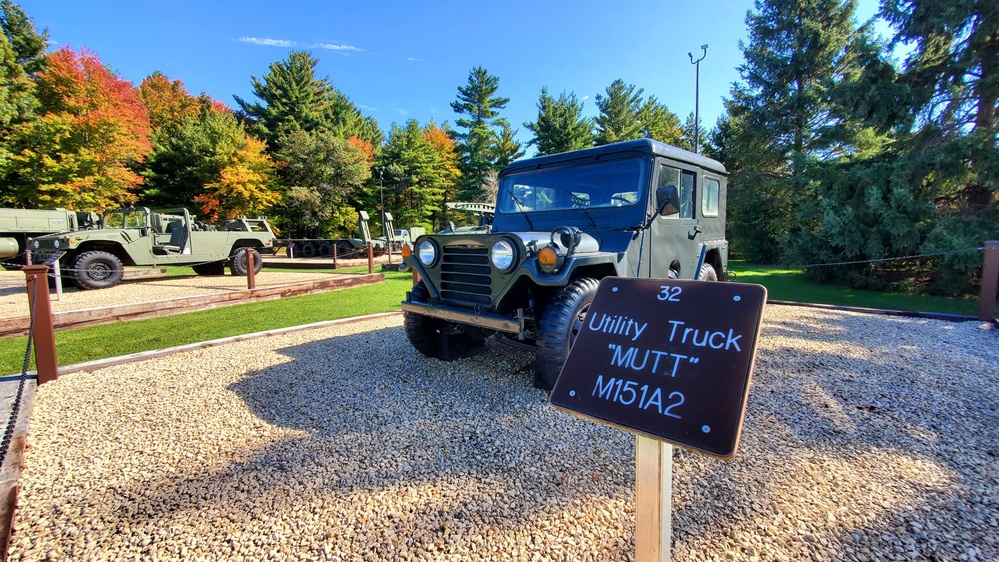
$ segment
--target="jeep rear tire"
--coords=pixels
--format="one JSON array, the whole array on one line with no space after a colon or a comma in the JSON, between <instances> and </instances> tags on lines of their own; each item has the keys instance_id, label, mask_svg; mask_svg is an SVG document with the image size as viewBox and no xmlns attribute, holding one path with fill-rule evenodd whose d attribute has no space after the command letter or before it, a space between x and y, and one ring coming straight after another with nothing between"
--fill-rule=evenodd
<instances>
[{"instance_id":1,"label":"jeep rear tire","mask_svg":"<svg viewBox=\"0 0 999 562\"><path fill-rule=\"evenodd\" d=\"M123 277L123 265L119 258L112 254L104 251L88 251L80 254L74 258L70 264L70 276L76 286L84 290L99 289L112 287L120 283Z\"/></svg>"},{"instance_id":2,"label":"jeep rear tire","mask_svg":"<svg viewBox=\"0 0 999 562\"><path fill-rule=\"evenodd\" d=\"M224 261L215 261L206 263L193 265L192 268L197 275L202 276L222 276L225 272L225 265Z\"/></svg>"},{"instance_id":3,"label":"jeep rear tire","mask_svg":"<svg viewBox=\"0 0 999 562\"><path fill-rule=\"evenodd\" d=\"M231 262L230 266L233 276L247 276L248 272L248 260L247 256L249 252L253 252L254 273L257 274L262 270L262 260L260 254L256 249L244 247L236 249L230 258Z\"/></svg>"},{"instance_id":4,"label":"jeep rear tire","mask_svg":"<svg viewBox=\"0 0 999 562\"><path fill-rule=\"evenodd\" d=\"M485 340L474 338L465 332L453 333L447 333L447 323L442 320L410 312L404 312L404 329L409 340L415 349L425 356L446 361L451 361L476 354L485 347ZM412 301L421 302L429 302L430 292L422 281L413 286L410 296Z\"/></svg>"},{"instance_id":5,"label":"jeep rear tire","mask_svg":"<svg viewBox=\"0 0 999 562\"><path fill-rule=\"evenodd\" d=\"M718 281L719 279L718 275L714 267L710 264L706 262L702 264L698 277L698 280L707 281Z\"/></svg>"},{"instance_id":6,"label":"jeep rear tire","mask_svg":"<svg viewBox=\"0 0 999 562\"><path fill-rule=\"evenodd\" d=\"M597 289L598 281L590 278L580 278L560 290L552 297L540 318L538 346L535 362L535 372L534 387L546 390L552 389L568 356L569 351L576 337L582 328L589 308Z\"/></svg>"}]
</instances>

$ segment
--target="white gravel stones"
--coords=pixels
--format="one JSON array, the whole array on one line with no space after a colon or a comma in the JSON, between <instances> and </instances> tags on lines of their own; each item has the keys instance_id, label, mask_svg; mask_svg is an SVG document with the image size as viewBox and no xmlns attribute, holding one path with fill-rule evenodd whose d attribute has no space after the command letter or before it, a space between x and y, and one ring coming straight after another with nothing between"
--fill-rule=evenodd
<instances>
[{"instance_id":1,"label":"white gravel stones","mask_svg":"<svg viewBox=\"0 0 999 562\"><path fill-rule=\"evenodd\" d=\"M90 309L183 297L226 293L248 290L246 277L227 276L188 276L133 279L111 288L96 290L81 291L67 283L61 300L56 300L55 289L49 289L52 294L51 307L54 312ZM0 318L28 317L29 310L24 273L19 271L0 271ZM256 277L256 287L261 288L322 280L338 274L286 270L274 271L263 270Z\"/></svg>"},{"instance_id":2,"label":"white gravel stones","mask_svg":"<svg viewBox=\"0 0 999 562\"><path fill-rule=\"evenodd\" d=\"M634 437L553 409L542 392L530 388L531 355L493 344L486 354L450 364L424 358L409 348L398 316L244 342L61 378L38 389L10 559L20 560L631 560L634 552ZM769 306L766 315L741 448L735 460L726 463L680 450L674 464L674 560L999 560L999 444L994 435L999 422L999 335L970 322L960 324Z\"/></svg>"}]
</instances>

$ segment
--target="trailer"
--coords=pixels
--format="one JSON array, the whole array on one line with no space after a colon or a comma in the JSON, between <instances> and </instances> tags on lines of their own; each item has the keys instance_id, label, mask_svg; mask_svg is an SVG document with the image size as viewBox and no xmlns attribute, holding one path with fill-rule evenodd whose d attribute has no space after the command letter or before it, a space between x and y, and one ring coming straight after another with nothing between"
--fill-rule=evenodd
<instances>
[{"instance_id":1,"label":"trailer","mask_svg":"<svg viewBox=\"0 0 999 562\"><path fill-rule=\"evenodd\" d=\"M366 257L368 244L372 245L375 255L381 255L387 252L387 246L385 241L371 238L368 224L369 216L366 211L359 211L359 225L361 238L292 238L275 240L275 246L285 248L289 258L336 258L349 259Z\"/></svg>"},{"instance_id":2,"label":"trailer","mask_svg":"<svg viewBox=\"0 0 999 562\"><path fill-rule=\"evenodd\" d=\"M62 208L40 210L34 209L0 208L0 257L5 268L10 269L19 268L24 260L20 259L26 249L28 239L40 236L65 232L99 228L100 217L97 213L74 211Z\"/></svg>"}]
</instances>

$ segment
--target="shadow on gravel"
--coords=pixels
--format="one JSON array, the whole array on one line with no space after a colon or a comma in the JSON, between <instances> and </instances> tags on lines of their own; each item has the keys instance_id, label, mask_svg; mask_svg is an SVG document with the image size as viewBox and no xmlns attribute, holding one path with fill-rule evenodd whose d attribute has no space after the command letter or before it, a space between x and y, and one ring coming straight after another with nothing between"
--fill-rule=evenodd
<instances>
[{"instance_id":1,"label":"shadow on gravel","mask_svg":"<svg viewBox=\"0 0 999 562\"><path fill-rule=\"evenodd\" d=\"M427 359L412 351L400 327L280 348L292 361L250 373L229 387L265 423L305 432L300 436L246 452L248 456L220 469L153 481L116 494L129 498L125 515L137 522L165 526L181 513L207 517L218 511L251 527L260 513L289 510L288 503L328 513L331 519L345 517L331 541L352 541L359 529L350 518L366 512L384 531L383 541L367 544L377 558L395 558L391 541L429 531L437 539L445 538L445 529L476 527L475 536L552 525L574 525L580 503L595 496L598 503L633 495L633 437L622 432L586 422L550 408L545 393L531 387L531 355L493 343L483 355L451 363ZM396 515L364 510L373 494L398 495ZM606 559L625 559L631 546L620 522ZM438 490L408 508L412 492L428 488Z\"/></svg>"}]
</instances>

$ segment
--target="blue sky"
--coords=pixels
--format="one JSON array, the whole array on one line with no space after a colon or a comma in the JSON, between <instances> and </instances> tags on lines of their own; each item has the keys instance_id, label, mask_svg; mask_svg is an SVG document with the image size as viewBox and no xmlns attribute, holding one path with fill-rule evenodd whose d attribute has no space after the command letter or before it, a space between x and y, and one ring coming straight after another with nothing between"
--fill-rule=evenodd
<instances>
[{"instance_id":1,"label":"blue sky","mask_svg":"<svg viewBox=\"0 0 999 562\"><path fill-rule=\"evenodd\" d=\"M521 123L537 119L536 103L543 85L553 94L575 92L588 116L596 115L595 96L619 77L656 97L682 118L695 109L695 71L687 52L699 58L702 44L710 45L700 67L700 116L707 129L724 111L722 100L738 77L737 67L743 60L737 42L746 38L745 15L753 0L623 0L617 3L590 0L485 2L478 0L421 2L300 0L242 2L174 0L159 2L136 0L20 0L20 4L39 28L47 28L52 46L88 47L123 77L137 85L155 69L184 82L191 94L204 92L235 108L234 94L252 101L251 76L263 77L271 63L286 58L290 50L309 49L320 61L318 68L367 115L375 117L384 131L409 119L454 123L456 117L449 107L474 66L483 66L500 80L499 94L511 99L503 113L526 142L531 136ZM877 10L874 0L862 0L858 16L864 20Z\"/></svg>"}]
</instances>

